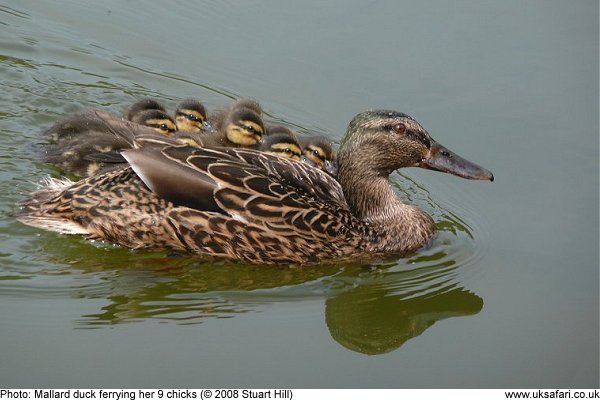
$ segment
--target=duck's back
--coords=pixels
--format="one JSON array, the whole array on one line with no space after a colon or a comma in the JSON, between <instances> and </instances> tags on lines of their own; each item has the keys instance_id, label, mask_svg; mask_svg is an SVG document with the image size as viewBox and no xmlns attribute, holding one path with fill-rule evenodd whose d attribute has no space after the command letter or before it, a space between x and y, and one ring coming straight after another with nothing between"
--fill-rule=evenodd
<instances>
[{"instance_id":1,"label":"duck's back","mask_svg":"<svg viewBox=\"0 0 600 400\"><path fill-rule=\"evenodd\" d=\"M197 149L182 147L169 149L164 154L164 160L170 160L182 168L181 174L192 174L195 187L184 185L181 194L175 195L172 187L166 195L163 191L166 180L144 169L143 163L131 154L144 154L143 149L130 150L125 154L132 165L74 183L53 184L35 193L23 204L18 219L27 224L64 233L84 234L91 239L103 239L131 248L173 249L191 251L202 255L264 264L287 263L305 264L332 260L352 254L360 249L364 238L353 229L358 223L348 210L340 190L320 171L297 162L239 149ZM309 169L308 174L297 171L296 166ZM208 201L195 200L201 196L211 196ZM312 183L306 178L312 175L316 182ZM164 166L158 166L157 171L165 170Z\"/></svg>"}]
</instances>

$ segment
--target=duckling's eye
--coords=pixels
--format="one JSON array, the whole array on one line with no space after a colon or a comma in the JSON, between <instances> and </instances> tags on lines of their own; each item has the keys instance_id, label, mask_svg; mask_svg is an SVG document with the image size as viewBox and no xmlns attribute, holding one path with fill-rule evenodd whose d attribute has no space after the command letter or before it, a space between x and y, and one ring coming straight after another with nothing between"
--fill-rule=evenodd
<instances>
[{"instance_id":1,"label":"duckling's eye","mask_svg":"<svg viewBox=\"0 0 600 400\"><path fill-rule=\"evenodd\" d=\"M404 134L406 131L406 125L400 123L392 126L392 131L397 134Z\"/></svg>"},{"instance_id":2,"label":"duckling's eye","mask_svg":"<svg viewBox=\"0 0 600 400\"><path fill-rule=\"evenodd\" d=\"M285 148L284 151L285 153L290 154L292 152L290 148Z\"/></svg>"},{"instance_id":3,"label":"duckling's eye","mask_svg":"<svg viewBox=\"0 0 600 400\"><path fill-rule=\"evenodd\" d=\"M319 154L318 150L312 150L312 154L317 157L320 158L320 154Z\"/></svg>"},{"instance_id":4,"label":"duckling's eye","mask_svg":"<svg viewBox=\"0 0 600 400\"><path fill-rule=\"evenodd\" d=\"M160 127L160 129L167 130L168 130L168 128L166 124L161 124Z\"/></svg>"}]
</instances>

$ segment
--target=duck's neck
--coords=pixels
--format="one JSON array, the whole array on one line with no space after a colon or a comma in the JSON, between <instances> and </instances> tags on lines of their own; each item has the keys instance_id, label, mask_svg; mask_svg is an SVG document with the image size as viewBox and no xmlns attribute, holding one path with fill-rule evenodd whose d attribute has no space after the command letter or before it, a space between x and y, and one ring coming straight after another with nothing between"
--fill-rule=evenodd
<instances>
[{"instance_id":1,"label":"duck's neck","mask_svg":"<svg viewBox=\"0 0 600 400\"><path fill-rule=\"evenodd\" d=\"M342 153L339 163L338 179L344 191L344 195L352 213L366 224L373 232L373 251L395 252L402 253L416 250L429 241L435 232L435 226L431 217L423 211L415 207L402 203L390 186L389 177L389 172L382 172L371 165L372 160L365 157L361 158L355 158L348 162Z\"/></svg>"}]
</instances>

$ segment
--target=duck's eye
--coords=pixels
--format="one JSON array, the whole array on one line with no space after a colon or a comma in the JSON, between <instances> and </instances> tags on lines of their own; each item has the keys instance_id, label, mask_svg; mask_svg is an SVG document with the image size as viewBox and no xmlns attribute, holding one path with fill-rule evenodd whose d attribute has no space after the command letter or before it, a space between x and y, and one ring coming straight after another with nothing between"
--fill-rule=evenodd
<instances>
[{"instance_id":1,"label":"duck's eye","mask_svg":"<svg viewBox=\"0 0 600 400\"><path fill-rule=\"evenodd\" d=\"M161 124L160 127L160 129L164 130L168 130L168 128L166 124Z\"/></svg>"},{"instance_id":2,"label":"duck's eye","mask_svg":"<svg viewBox=\"0 0 600 400\"><path fill-rule=\"evenodd\" d=\"M292 152L290 148L285 148L284 151L285 153L290 154Z\"/></svg>"},{"instance_id":3,"label":"duck's eye","mask_svg":"<svg viewBox=\"0 0 600 400\"><path fill-rule=\"evenodd\" d=\"M187 117L189 120L193 121L197 120L196 116L192 114L188 114Z\"/></svg>"},{"instance_id":4,"label":"duck's eye","mask_svg":"<svg viewBox=\"0 0 600 400\"><path fill-rule=\"evenodd\" d=\"M406 125L400 123L392 126L392 131L397 134L404 134L406 131Z\"/></svg>"},{"instance_id":5,"label":"duck's eye","mask_svg":"<svg viewBox=\"0 0 600 400\"><path fill-rule=\"evenodd\" d=\"M318 150L312 150L312 154L315 156L320 158L320 154L319 154Z\"/></svg>"}]
</instances>

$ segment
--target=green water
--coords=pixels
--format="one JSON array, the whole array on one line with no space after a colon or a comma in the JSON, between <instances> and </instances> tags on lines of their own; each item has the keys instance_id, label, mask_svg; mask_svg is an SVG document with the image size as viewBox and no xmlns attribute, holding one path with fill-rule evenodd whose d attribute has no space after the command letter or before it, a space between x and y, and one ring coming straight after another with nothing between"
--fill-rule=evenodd
<instances>
[{"instance_id":1,"label":"green water","mask_svg":"<svg viewBox=\"0 0 600 400\"><path fill-rule=\"evenodd\" d=\"M411 387L590 387L599 385L598 156L598 3L594 1L322 2L156 2L30 1L0 2L0 352L0 386L5 387ZM61 115L90 105L119 113L136 98L154 96L172 109L179 99L196 96L212 110L241 95L258 98L271 120L288 122L303 132L322 132L339 142L351 117L365 109L384 108L406 112L419 120L437 141L495 173L495 183L466 181L450 175L412 169L393 174L393 186L401 197L431 213L441 230L433 245L409 257L373 267L350 265L298 268L207 264L191 257L133 251L23 226L11 217L17 202L57 169L41 163L35 150L42 131Z\"/></svg>"}]
</instances>

